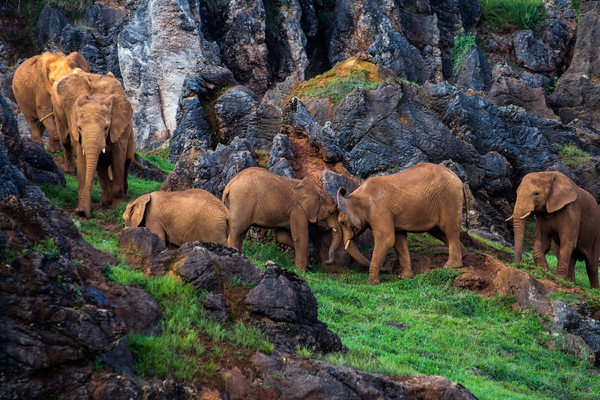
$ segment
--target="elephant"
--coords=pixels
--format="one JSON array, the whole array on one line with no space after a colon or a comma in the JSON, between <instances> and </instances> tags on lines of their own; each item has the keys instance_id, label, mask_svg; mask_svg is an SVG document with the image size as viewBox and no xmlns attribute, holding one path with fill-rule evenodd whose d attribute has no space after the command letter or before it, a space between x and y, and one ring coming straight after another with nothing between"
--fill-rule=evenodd
<instances>
[{"instance_id":1,"label":"elephant","mask_svg":"<svg viewBox=\"0 0 600 400\"><path fill-rule=\"evenodd\" d=\"M364 266L369 266L368 284L375 285L380 284L379 271L389 250L393 247L398 256L402 271L398 278L414 278L407 242L407 232L426 232L439 239L449 246L449 258L444 268L462 268L462 259L467 253L460 240L463 206L463 200L466 206L466 194L461 180L447 168L436 164L423 163L411 167L401 172L384 176L370 177L353 192L344 198L346 191L343 187L338 190L337 200L339 209L338 221L342 230L345 247L352 257ZM371 261L365 258L356 247L355 239L369 227L373 230L374 248Z\"/></svg>"},{"instance_id":2,"label":"elephant","mask_svg":"<svg viewBox=\"0 0 600 400\"><path fill-rule=\"evenodd\" d=\"M190 189L182 191L172 192L157 191L141 196L127 206L123 216L126 227L133 227L144 226L157 235L167 244L172 244L180 246L184 243L199 240L227 244L230 221L230 213L226 206L217 198L207 191L200 189Z\"/></svg>"},{"instance_id":3,"label":"elephant","mask_svg":"<svg viewBox=\"0 0 600 400\"><path fill-rule=\"evenodd\" d=\"M334 199L307 177L301 180L281 177L259 167L252 167L243 170L228 183L223 194L223 201L230 211L232 220L227 244L241 251L244 238L251 225L267 228L278 228L276 236L278 242L294 248L296 268L304 270L309 266L308 252L309 223L316 223L321 229L332 229L333 238L326 263L332 263L335 249L341 244L341 233L337 220L337 207Z\"/></svg>"},{"instance_id":4,"label":"elephant","mask_svg":"<svg viewBox=\"0 0 600 400\"><path fill-rule=\"evenodd\" d=\"M12 88L18 105L31 131L31 139L41 144L44 127L48 132L49 139L48 148L51 152L60 152L60 144L56 129L51 98L52 87L55 81L62 76L69 73L78 68L86 72L90 72L90 66L83 56L75 51L67 56L60 52L54 53L46 52L41 55L32 57L23 62L15 71L12 84Z\"/></svg>"},{"instance_id":5,"label":"elephant","mask_svg":"<svg viewBox=\"0 0 600 400\"><path fill-rule=\"evenodd\" d=\"M112 203L112 199L122 199L127 192L127 179L129 167L135 155L135 145L132 124L133 110L120 82L111 74L107 75L90 74L80 70L75 70L71 74L63 76L54 83L51 95L59 138L65 150L65 170L74 171L73 146L77 149L78 206L77 211L89 218L91 214L91 194L94 174L97 169L102 194L100 201L104 203ZM111 166L111 178L108 170Z\"/></svg>"},{"instance_id":6,"label":"elephant","mask_svg":"<svg viewBox=\"0 0 600 400\"><path fill-rule=\"evenodd\" d=\"M556 171L528 173L522 180L517 190L517 197L513 214L507 221L513 219L514 229L514 263L521 263L525 225L525 218L533 213L536 217L536 237L533 249L533 256L535 264L547 270L548 266L545 256L550 249L553 240L558 260L557 274L575 283L575 265L577 260L584 260L591 287L599 289L598 268L600 257L600 208L592 195L579 187L565 175Z\"/></svg>"}]
</instances>

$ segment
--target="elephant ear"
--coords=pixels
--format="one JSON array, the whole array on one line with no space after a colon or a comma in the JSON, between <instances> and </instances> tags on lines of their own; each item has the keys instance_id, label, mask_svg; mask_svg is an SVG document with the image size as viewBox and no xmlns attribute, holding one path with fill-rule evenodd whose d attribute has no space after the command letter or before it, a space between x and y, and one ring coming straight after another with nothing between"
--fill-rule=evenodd
<instances>
[{"instance_id":1,"label":"elephant ear","mask_svg":"<svg viewBox=\"0 0 600 400\"><path fill-rule=\"evenodd\" d=\"M340 187L337 194L337 203L340 210L344 212L349 218L351 223L356 227L360 227L361 223L356 216L352 206L351 202L344 197L346 193L346 188Z\"/></svg>"},{"instance_id":2,"label":"elephant ear","mask_svg":"<svg viewBox=\"0 0 600 400\"><path fill-rule=\"evenodd\" d=\"M44 52L40 57L40 61L42 65L41 71L42 79L44 83L44 86L48 93L52 93L52 88L53 82L50 81L49 77L51 74L53 69L53 65L56 61L65 56L63 53L56 53Z\"/></svg>"},{"instance_id":3,"label":"elephant ear","mask_svg":"<svg viewBox=\"0 0 600 400\"><path fill-rule=\"evenodd\" d=\"M318 186L307 177L300 181L300 182L294 189L299 204L300 204L311 223L317 222L318 214L321 204L321 200Z\"/></svg>"},{"instance_id":4,"label":"elephant ear","mask_svg":"<svg viewBox=\"0 0 600 400\"><path fill-rule=\"evenodd\" d=\"M548 213L552 213L558 211L568 204L575 201L577 198L577 191L573 182L569 178L562 174L556 174L551 184L551 190L546 203L546 209Z\"/></svg>"},{"instance_id":5,"label":"elephant ear","mask_svg":"<svg viewBox=\"0 0 600 400\"><path fill-rule=\"evenodd\" d=\"M90 72L90 67L88 62L87 61L80 53L76 52L72 52L67 56L69 63L69 65L72 69L79 68L88 73Z\"/></svg>"},{"instance_id":6,"label":"elephant ear","mask_svg":"<svg viewBox=\"0 0 600 400\"><path fill-rule=\"evenodd\" d=\"M111 143L117 142L125 131L132 123L133 111L132 107L125 95L115 94L109 96L106 101L111 103L111 114L110 139Z\"/></svg>"},{"instance_id":7,"label":"elephant ear","mask_svg":"<svg viewBox=\"0 0 600 400\"><path fill-rule=\"evenodd\" d=\"M141 223L144 217L146 205L151 199L151 194L147 194L140 197L133 202L127 205L125 212L123 214L123 218L125 221L125 227L138 227Z\"/></svg>"}]
</instances>

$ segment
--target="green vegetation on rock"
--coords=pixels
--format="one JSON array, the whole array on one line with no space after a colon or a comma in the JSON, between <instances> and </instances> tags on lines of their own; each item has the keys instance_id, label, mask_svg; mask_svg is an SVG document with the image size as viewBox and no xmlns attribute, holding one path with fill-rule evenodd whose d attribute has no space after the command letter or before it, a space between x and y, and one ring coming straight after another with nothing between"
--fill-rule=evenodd
<instances>
[{"instance_id":1,"label":"green vegetation on rock","mask_svg":"<svg viewBox=\"0 0 600 400\"><path fill-rule=\"evenodd\" d=\"M499 29L510 30L516 28L526 30L536 30L540 27L540 23L546 18L547 14L542 0L479 0L481 8L482 14L481 20L492 29Z\"/></svg>"},{"instance_id":2,"label":"green vegetation on rock","mask_svg":"<svg viewBox=\"0 0 600 400\"><path fill-rule=\"evenodd\" d=\"M461 28L461 35L454 38L454 48L452 49L452 53L454 58L453 65L453 76L456 77L468 52L475 43L475 36L470 32L465 32L464 28Z\"/></svg>"},{"instance_id":3,"label":"green vegetation on rock","mask_svg":"<svg viewBox=\"0 0 600 400\"><path fill-rule=\"evenodd\" d=\"M588 162L592 160L592 155L587 152L582 150L571 144L567 145L556 145L559 152L559 157L570 169L575 169L581 164Z\"/></svg>"}]
</instances>

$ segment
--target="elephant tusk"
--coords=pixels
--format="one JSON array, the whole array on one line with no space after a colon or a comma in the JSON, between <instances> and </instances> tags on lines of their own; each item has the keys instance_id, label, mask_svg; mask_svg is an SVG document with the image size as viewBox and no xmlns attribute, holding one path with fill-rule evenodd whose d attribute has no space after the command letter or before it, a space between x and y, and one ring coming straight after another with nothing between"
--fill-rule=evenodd
<instances>
[{"instance_id":1,"label":"elephant tusk","mask_svg":"<svg viewBox=\"0 0 600 400\"><path fill-rule=\"evenodd\" d=\"M85 150L82 150L82 154L85 155Z\"/></svg>"},{"instance_id":2,"label":"elephant tusk","mask_svg":"<svg viewBox=\"0 0 600 400\"><path fill-rule=\"evenodd\" d=\"M338 231L334 228L332 228L332 231L335 233Z\"/></svg>"},{"instance_id":3,"label":"elephant tusk","mask_svg":"<svg viewBox=\"0 0 600 400\"><path fill-rule=\"evenodd\" d=\"M512 216L505 220L507 222L513 219L514 215L512 215Z\"/></svg>"},{"instance_id":4,"label":"elephant tusk","mask_svg":"<svg viewBox=\"0 0 600 400\"><path fill-rule=\"evenodd\" d=\"M531 211L529 212L523 216L521 217L520 218L520 219L524 219L530 215L531 213Z\"/></svg>"},{"instance_id":5,"label":"elephant tusk","mask_svg":"<svg viewBox=\"0 0 600 400\"><path fill-rule=\"evenodd\" d=\"M105 153L106 152L106 148L105 147L102 149L102 153Z\"/></svg>"},{"instance_id":6,"label":"elephant tusk","mask_svg":"<svg viewBox=\"0 0 600 400\"><path fill-rule=\"evenodd\" d=\"M350 239L349 238L346 242L345 247L345 249L346 251L350 243Z\"/></svg>"}]
</instances>

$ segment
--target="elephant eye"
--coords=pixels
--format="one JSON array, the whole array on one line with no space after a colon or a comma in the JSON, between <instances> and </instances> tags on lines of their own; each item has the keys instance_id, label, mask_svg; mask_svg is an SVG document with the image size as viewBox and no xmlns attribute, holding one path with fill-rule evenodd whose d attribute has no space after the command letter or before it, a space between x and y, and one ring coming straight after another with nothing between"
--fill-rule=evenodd
<instances>
[{"instance_id":1,"label":"elephant eye","mask_svg":"<svg viewBox=\"0 0 600 400\"><path fill-rule=\"evenodd\" d=\"M538 196L539 194L539 192L535 192L534 195L534 196Z\"/></svg>"}]
</instances>

